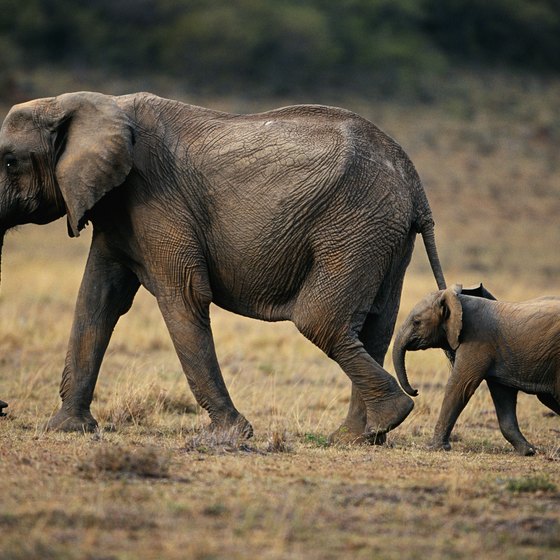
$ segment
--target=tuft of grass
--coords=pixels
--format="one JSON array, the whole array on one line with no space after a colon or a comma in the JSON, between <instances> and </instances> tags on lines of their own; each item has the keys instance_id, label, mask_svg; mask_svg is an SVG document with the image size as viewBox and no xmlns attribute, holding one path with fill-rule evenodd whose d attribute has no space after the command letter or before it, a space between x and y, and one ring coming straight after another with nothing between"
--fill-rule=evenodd
<instances>
[{"instance_id":1,"label":"tuft of grass","mask_svg":"<svg viewBox=\"0 0 560 560\"><path fill-rule=\"evenodd\" d=\"M548 492L555 492L557 489L556 485L550 481L548 477L544 475L540 475L536 476L531 476L508 479L505 485L506 490L513 493L525 493Z\"/></svg>"},{"instance_id":2,"label":"tuft of grass","mask_svg":"<svg viewBox=\"0 0 560 560\"><path fill-rule=\"evenodd\" d=\"M15 537L8 537L2 544L3 551L2 556L3 560L27 560L37 558L44 560L77 560L81 554L62 543L57 542L49 536L44 537L36 537L23 539Z\"/></svg>"},{"instance_id":3,"label":"tuft of grass","mask_svg":"<svg viewBox=\"0 0 560 560\"><path fill-rule=\"evenodd\" d=\"M97 473L119 476L134 476L144 478L167 478L169 474L170 456L168 452L159 447L151 446L132 448L127 446L103 444L99 448L94 450L86 459L78 465L78 469L83 472L89 477L94 477Z\"/></svg>"},{"instance_id":4,"label":"tuft of grass","mask_svg":"<svg viewBox=\"0 0 560 560\"><path fill-rule=\"evenodd\" d=\"M159 400L161 408L164 412L175 414L195 414L199 413L201 409L194 401L194 400L186 395L180 395L178 396L166 391L160 390L159 396Z\"/></svg>"},{"instance_id":5,"label":"tuft of grass","mask_svg":"<svg viewBox=\"0 0 560 560\"><path fill-rule=\"evenodd\" d=\"M292 446L289 444L286 431L281 432L279 431L273 431L273 432L269 439L267 447L267 452L272 453L286 453L292 451Z\"/></svg>"},{"instance_id":6,"label":"tuft of grass","mask_svg":"<svg viewBox=\"0 0 560 560\"><path fill-rule=\"evenodd\" d=\"M200 408L186 395L176 395L152 384L147 387L129 381L110 401L102 410L99 419L117 430L127 426L152 426L161 413L172 414L197 414Z\"/></svg>"},{"instance_id":7,"label":"tuft of grass","mask_svg":"<svg viewBox=\"0 0 560 560\"><path fill-rule=\"evenodd\" d=\"M188 436L183 449L187 452L196 452L206 454L215 455L228 454L240 452L256 452L256 449L248 445L246 441L246 436L238 428L222 429L211 427L201 429L198 433Z\"/></svg>"},{"instance_id":8,"label":"tuft of grass","mask_svg":"<svg viewBox=\"0 0 560 560\"><path fill-rule=\"evenodd\" d=\"M303 435L305 442L317 447L326 448L330 446L330 443L327 436L321 434L307 433Z\"/></svg>"},{"instance_id":9,"label":"tuft of grass","mask_svg":"<svg viewBox=\"0 0 560 560\"><path fill-rule=\"evenodd\" d=\"M223 516L228 512L228 508L224 504L220 502L209 504L209 505L203 508L202 513L207 516L212 517L219 517Z\"/></svg>"}]
</instances>

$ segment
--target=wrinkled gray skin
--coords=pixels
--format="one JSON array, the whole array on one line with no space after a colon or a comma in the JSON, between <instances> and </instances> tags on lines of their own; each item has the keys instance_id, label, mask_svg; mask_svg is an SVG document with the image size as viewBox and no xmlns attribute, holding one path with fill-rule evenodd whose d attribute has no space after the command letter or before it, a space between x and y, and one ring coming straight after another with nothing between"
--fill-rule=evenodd
<instances>
[{"instance_id":1,"label":"wrinkled gray skin","mask_svg":"<svg viewBox=\"0 0 560 560\"><path fill-rule=\"evenodd\" d=\"M504 436L520 455L534 455L535 449L520 432L516 413L517 391L537 395L540 401L556 413L560 415L560 298L549 296L517 303L495 301L491 295L466 295L459 285L428 295L414 307L398 332L393 350L393 362L402 387L412 396L418 392L409 385L405 367L405 354L407 350L423 350L429 348L441 348L455 353L455 359L431 445L435 449L450 450L449 438L457 419L482 380L486 380L495 406L500 428Z\"/></svg>"},{"instance_id":2,"label":"wrinkled gray skin","mask_svg":"<svg viewBox=\"0 0 560 560\"><path fill-rule=\"evenodd\" d=\"M119 97L84 92L33 101L13 107L0 130L0 235L17 224L49 222L67 214L69 234L76 237L88 221L93 225L93 240L78 298L61 385L61 409L49 422L50 429L91 430L98 425L89 410L101 362L117 319L129 310L140 284L155 296L196 401L208 411L214 427L237 428L249 437L253 429L232 403L218 366L210 327L209 308L211 302L236 313L268 321L291 320L306 337L339 364L353 382L349 415L332 439L350 441L383 439L383 434L404 421L414 404L382 366L395 323L404 273L411 256L416 233L421 232L438 285L445 285L435 246L430 208L415 169L401 147L372 124L347 110L318 106L295 106L255 115L226 114L141 93Z\"/></svg>"}]
</instances>

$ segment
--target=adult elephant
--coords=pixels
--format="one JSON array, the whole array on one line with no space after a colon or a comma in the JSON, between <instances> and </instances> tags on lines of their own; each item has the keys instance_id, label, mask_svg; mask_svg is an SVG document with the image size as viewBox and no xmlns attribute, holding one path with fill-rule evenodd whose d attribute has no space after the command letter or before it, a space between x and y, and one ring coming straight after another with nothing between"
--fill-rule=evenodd
<instances>
[{"instance_id":1,"label":"adult elephant","mask_svg":"<svg viewBox=\"0 0 560 560\"><path fill-rule=\"evenodd\" d=\"M340 365L353 382L349 413L334 440L373 440L401 423L414 406L382 364L394 327L404 273L409 262L416 233L421 232L439 288L446 287L434 243L432 215L417 173L401 147L371 123L349 111L322 106L293 106L255 115L235 115L201 108L143 93L116 97L82 91L13 106L0 130L0 235L17 224L50 222L66 214L70 236L77 236L89 221L93 226L93 239L78 298L60 390L62 406L49 423L50 429L91 430L98 424L89 410L102 358L118 317L128 311L141 284L156 297L191 389L215 427L236 427L251 436L252 427L233 405L219 369L210 328L209 307L211 302L231 311L267 321L291 320L305 336Z\"/></svg>"}]
</instances>

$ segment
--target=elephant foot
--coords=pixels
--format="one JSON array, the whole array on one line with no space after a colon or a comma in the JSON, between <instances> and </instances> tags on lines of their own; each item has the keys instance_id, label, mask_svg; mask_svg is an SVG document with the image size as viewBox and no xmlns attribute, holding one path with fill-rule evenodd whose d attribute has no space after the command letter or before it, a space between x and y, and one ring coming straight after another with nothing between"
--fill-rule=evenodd
<instances>
[{"instance_id":1,"label":"elephant foot","mask_svg":"<svg viewBox=\"0 0 560 560\"><path fill-rule=\"evenodd\" d=\"M362 445L366 444L371 445L382 445L386 443L386 433L365 433L363 430L359 431L353 430L345 424L342 424L339 428L329 435L328 442L332 445Z\"/></svg>"},{"instance_id":2,"label":"elephant foot","mask_svg":"<svg viewBox=\"0 0 560 560\"><path fill-rule=\"evenodd\" d=\"M524 443L514 444L514 446L516 453L522 456L534 456L536 453L536 449L532 445L527 442L522 442Z\"/></svg>"},{"instance_id":3,"label":"elephant foot","mask_svg":"<svg viewBox=\"0 0 560 560\"><path fill-rule=\"evenodd\" d=\"M224 418L218 419L213 419L209 427L209 430L215 432L227 432L239 439L248 439L253 437L253 426L247 421L245 417L240 414L235 415L229 415Z\"/></svg>"},{"instance_id":4,"label":"elephant foot","mask_svg":"<svg viewBox=\"0 0 560 560\"><path fill-rule=\"evenodd\" d=\"M371 432L367 432L365 435L367 442L371 445L383 445L386 443L387 439L386 432L379 432L375 433Z\"/></svg>"},{"instance_id":5,"label":"elephant foot","mask_svg":"<svg viewBox=\"0 0 560 560\"><path fill-rule=\"evenodd\" d=\"M63 409L62 409L48 421L45 427L46 430L70 432L93 432L98 428L98 424L89 411L78 414L73 414Z\"/></svg>"},{"instance_id":6,"label":"elephant foot","mask_svg":"<svg viewBox=\"0 0 560 560\"><path fill-rule=\"evenodd\" d=\"M390 399L373 403L372 408L368 408L367 419L365 434L368 439L375 438L379 438L402 423L410 413L414 407L414 401L404 393L401 393Z\"/></svg>"},{"instance_id":7,"label":"elephant foot","mask_svg":"<svg viewBox=\"0 0 560 560\"><path fill-rule=\"evenodd\" d=\"M451 446L449 442L449 441L442 440L438 438L433 438L431 442L427 445L428 450L435 451L449 451L451 450Z\"/></svg>"}]
</instances>

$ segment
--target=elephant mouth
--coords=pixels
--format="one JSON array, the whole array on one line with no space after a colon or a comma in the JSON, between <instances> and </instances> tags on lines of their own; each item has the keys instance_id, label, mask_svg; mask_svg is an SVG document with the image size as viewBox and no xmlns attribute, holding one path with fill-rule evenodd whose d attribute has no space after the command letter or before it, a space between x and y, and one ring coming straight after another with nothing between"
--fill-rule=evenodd
<instances>
[{"instance_id":1,"label":"elephant mouth","mask_svg":"<svg viewBox=\"0 0 560 560\"><path fill-rule=\"evenodd\" d=\"M407 342L403 349L406 351L413 351L422 350L426 348L425 344L423 344L423 341L419 339L412 338Z\"/></svg>"}]
</instances>

